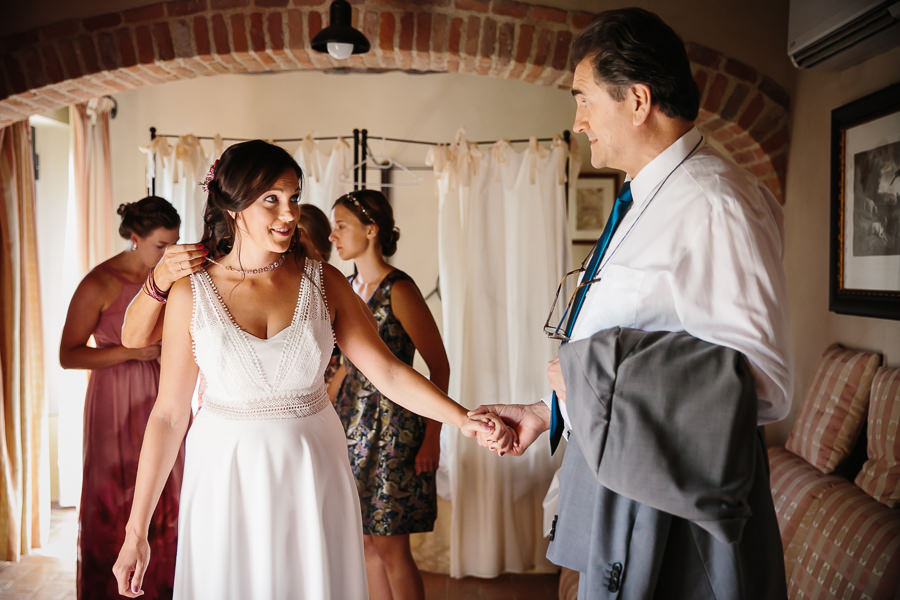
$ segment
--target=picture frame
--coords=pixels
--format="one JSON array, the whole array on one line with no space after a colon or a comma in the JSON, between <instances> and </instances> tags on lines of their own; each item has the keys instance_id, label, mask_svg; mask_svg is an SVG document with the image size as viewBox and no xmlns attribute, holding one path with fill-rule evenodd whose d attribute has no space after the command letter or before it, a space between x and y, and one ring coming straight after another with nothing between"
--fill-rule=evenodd
<instances>
[{"instance_id":1,"label":"picture frame","mask_svg":"<svg viewBox=\"0 0 900 600\"><path fill-rule=\"evenodd\" d=\"M831 118L831 220L829 310L837 313L900 320L900 82L833 110Z\"/></svg>"},{"instance_id":2,"label":"picture frame","mask_svg":"<svg viewBox=\"0 0 900 600\"><path fill-rule=\"evenodd\" d=\"M615 200L619 187L619 175L612 173L598 173L586 175L582 174L577 180L574 192L569 197L568 215L570 235L573 243L588 243L592 244L600 237Z\"/></svg>"}]
</instances>

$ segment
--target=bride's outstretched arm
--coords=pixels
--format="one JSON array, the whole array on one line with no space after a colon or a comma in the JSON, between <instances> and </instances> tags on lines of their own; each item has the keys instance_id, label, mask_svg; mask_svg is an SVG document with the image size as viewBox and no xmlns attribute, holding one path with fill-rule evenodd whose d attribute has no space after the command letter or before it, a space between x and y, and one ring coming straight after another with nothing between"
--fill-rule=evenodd
<instances>
[{"instance_id":1,"label":"bride's outstretched arm","mask_svg":"<svg viewBox=\"0 0 900 600\"><path fill-rule=\"evenodd\" d=\"M418 414L462 429L464 434L471 437L480 431L490 432L489 420L478 418L470 420L465 409L442 393L434 384L395 357L385 345L369 322L365 309L356 299L356 295L343 275L333 267L324 263L325 294L332 317L336 341L341 350L349 359L372 383L378 390L393 401Z\"/></svg>"},{"instance_id":2,"label":"bride's outstretched arm","mask_svg":"<svg viewBox=\"0 0 900 600\"><path fill-rule=\"evenodd\" d=\"M190 282L183 278L173 286L170 293L164 322L160 381L158 395L145 430L140 456L132 508L126 527L125 540L113 570L119 586L119 593L130 598L142 595L141 585L150 557L150 551L147 539L149 524L162 490L174 464L190 420L190 403L198 372L193 356L189 329L192 306Z\"/></svg>"}]
</instances>

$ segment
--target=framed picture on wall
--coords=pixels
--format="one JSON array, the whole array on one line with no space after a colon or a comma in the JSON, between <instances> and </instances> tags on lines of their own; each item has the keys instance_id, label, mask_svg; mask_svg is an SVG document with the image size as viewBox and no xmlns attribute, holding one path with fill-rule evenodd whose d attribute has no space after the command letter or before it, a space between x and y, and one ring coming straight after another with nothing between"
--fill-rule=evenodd
<instances>
[{"instance_id":1,"label":"framed picture on wall","mask_svg":"<svg viewBox=\"0 0 900 600\"><path fill-rule=\"evenodd\" d=\"M568 211L569 223L571 238L574 243L593 243L600 237L615 200L616 194L619 187L618 182L619 176L615 174L595 174L585 175L581 174L577 181L575 191L570 197Z\"/></svg>"},{"instance_id":2,"label":"framed picture on wall","mask_svg":"<svg viewBox=\"0 0 900 600\"><path fill-rule=\"evenodd\" d=\"M831 152L831 230L829 310L840 313L900 320L900 82L832 111Z\"/></svg>"}]
</instances>

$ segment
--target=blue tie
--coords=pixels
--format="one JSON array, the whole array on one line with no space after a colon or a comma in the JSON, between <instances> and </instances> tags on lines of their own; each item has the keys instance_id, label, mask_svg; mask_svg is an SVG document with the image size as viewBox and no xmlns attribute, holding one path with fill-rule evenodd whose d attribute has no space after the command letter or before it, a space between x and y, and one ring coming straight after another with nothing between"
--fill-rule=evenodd
<instances>
[{"instance_id":1,"label":"blue tie","mask_svg":"<svg viewBox=\"0 0 900 600\"><path fill-rule=\"evenodd\" d=\"M619 224L632 205L632 196L630 188L630 182L625 182L619 193L601 236L595 244L592 255L583 274L582 281L589 281L595 277L600 263ZM563 431L563 421L557 396L555 391L552 395L551 409L550 442L551 454L555 452ZM566 336L570 336L578 315L582 307L589 285L585 285L577 289L564 331Z\"/></svg>"}]
</instances>

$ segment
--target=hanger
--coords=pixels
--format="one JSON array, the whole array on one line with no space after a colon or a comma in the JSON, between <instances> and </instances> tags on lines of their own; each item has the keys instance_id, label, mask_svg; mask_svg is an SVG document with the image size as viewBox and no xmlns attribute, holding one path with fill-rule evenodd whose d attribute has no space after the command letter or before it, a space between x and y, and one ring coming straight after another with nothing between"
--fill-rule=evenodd
<instances>
[{"instance_id":1,"label":"hanger","mask_svg":"<svg viewBox=\"0 0 900 600\"><path fill-rule=\"evenodd\" d=\"M384 170L395 168L402 173L409 174L411 181L372 184L382 188L391 187L399 187L419 185L422 181L422 176L412 171L402 164L390 158L379 159L375 154L367 142L366 147L367 157L361 161L346 169L340 175L338 180L342 183L353 183L352 173L357 169L363 167L368 166L375 169Z\"/></svg>"},{"instance_id":2,"label":"hanger","mask_svg":"<svg viewBox=\"0 0 900 600\"><path fill-rule=\"evenodd\" d=\"M437 296L438 300L442 300L440 286L440 277L438 276L436 280L434 289L427 294L424 299L427 301L429 299L433 296Z\"/></svg>"}]
</instances>

